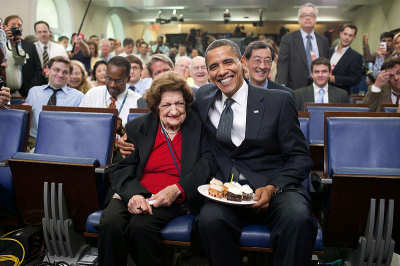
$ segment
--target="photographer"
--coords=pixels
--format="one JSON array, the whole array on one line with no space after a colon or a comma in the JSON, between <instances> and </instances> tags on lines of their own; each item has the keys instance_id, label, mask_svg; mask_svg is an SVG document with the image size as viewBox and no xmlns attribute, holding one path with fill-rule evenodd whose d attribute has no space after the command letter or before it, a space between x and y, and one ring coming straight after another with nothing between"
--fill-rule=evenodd
<instances>
[{"instance_id":1,"label":"photographer","mask_svg":"<svg viewBox=\"0 0 400 266\"><path fill-rule=\"evenodd\" d=\"M17 15L10 15L4 19L4 29L6 33L7 41L7 64L6 71L7 85L14 94L17 90L24 98L28 93L28 91L31 87L45 83L41 74L41 65L35 46L31 43L27 42L22 39L22 19Z\"/></svg>"}]
</instances>

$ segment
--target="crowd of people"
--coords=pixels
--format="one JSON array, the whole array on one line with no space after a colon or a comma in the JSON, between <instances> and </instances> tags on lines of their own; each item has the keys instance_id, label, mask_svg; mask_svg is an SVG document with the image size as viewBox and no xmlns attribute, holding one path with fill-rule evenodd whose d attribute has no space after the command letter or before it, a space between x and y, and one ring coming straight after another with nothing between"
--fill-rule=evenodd
<instances>
[{"instance_id":1,"label":"crowd of people","mask_svg":"<svg viewBox=\"0 0 400 266\"><path fill-rule=\"evenodd\" d=\"M200 31L192 31L185 43L168 46L160 35L155 42L147 43L142 39L101 39L95 34L86 39L83 34L73 34L70 39L64 35L54 43L48 22L38 21L34 25L36 39L32 42L22 38L23 20L17 15L9 15L2 24L7 40L1 50L4 57L2 61L7 85L0 90L0 106L6 106L13 96L22 96L33 111L30 133L30 149L34 148L40 111L44 105L114 108L118 111L119 122L117 128L118 140L116 146L123 159L109 169L112 196L101 218L99 248L100 265L126 265L127 253L131 253L137 265L163 265L160 260L161 230L167 222L189 209L199 214L196 226L204 249L212 265L240 265L239 242L241 227L255 221L271 228L271 241L274 252L274 265L310 265L311 255L318 226L311 215L310 198L301 184L310 171L312 163L305 139L298 126L297 111L303 111L306 102L325 103L348 103L351 91L365 76L364 65L369 66L372 73L369 79L370 85L364 101L376 112L383 103L399 104L400 88L400 35L386 32L381 35L381 44L375 54L370 53L367 36L363 36L364 56L350 47L357 34L357 26L350 24L340 26L338 44L331 47L326 37L314 31L319 11L312 3L301 5L298 11L299 30L282 36L279 47L273 40L259 39L248 44L242 57L238 44L225 38L216 40ZM254 188L256 204L247 209L239 208L208 201L201 204L196 189L198 185L205 184L210 176L218 176L226 181L233 176ZM147 108L151 113L127 123L130 108ZM67 52L69 41L73 48Z\"/></svg>"}]
</instances>

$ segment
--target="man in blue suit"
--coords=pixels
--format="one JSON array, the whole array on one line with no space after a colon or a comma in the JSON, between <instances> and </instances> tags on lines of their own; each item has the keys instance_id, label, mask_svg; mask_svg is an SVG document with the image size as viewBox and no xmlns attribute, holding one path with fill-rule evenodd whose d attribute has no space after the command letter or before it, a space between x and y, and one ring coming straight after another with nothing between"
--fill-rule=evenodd
<instances>
[{"instance_id":1,"label":"man in blue suit","mask_svg":"<svg viewBox=\"0 0 400 266\"><path fill-rule=\"evenodd\" d=\"M267 90L247 84L244 79L239 47L230 40L216 40L206 50L206 60L210 81L214 84L202 86L196 94L196 101L194 105L207 129L209 138L219 169L217 177L227 182L233 174L240 183L247 183L255 189L254 199L258 202L249 208L237 207L208 200L201 209L198 219L198 230L211 265L241 265L240 254L240 236L243 226L250 223L265 224L271 231L271 243L274 250L274 265L310 265L312 251L317 231L317 226L311 215L310 198L300 183L307 177L312 164L303 134L300 129L294 99L289 93L279 90Z\"/></svg>"}]
</instances>

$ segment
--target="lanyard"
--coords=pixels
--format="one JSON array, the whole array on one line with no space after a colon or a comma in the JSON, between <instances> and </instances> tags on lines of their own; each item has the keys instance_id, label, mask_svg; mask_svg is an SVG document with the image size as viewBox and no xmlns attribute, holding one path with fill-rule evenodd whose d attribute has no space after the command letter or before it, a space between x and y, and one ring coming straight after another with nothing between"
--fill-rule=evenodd
<instances>
[{"instance_id":1,"label":"lanyard","mask_svg":"<svg viewBox=\"0 0 400 266\"><path fill-rule=\"evenodd\" d=\"M160 121L161 129L162 133L163 133L165 138L168 145L169 150L172 157L177 171L179 176L181 176L181 174L178 166L177 161L175 157L175 151L172 146L171 143L172 142L168 136L161 122Z\"/></svg>"},{"instance_id":2,"label":"lanyard","mask_svg":"<svg viewBox=\"0 0 400 266\"><path fill-rule=\"evenodd\" d=\"M119 116L122 109L126 101L128 94L128 89L125 95L122 103L118 111L118 116ZM106 102L107 95L107 91L106 89L105 96L105 104Z\"/></svg>"}]
</instances>

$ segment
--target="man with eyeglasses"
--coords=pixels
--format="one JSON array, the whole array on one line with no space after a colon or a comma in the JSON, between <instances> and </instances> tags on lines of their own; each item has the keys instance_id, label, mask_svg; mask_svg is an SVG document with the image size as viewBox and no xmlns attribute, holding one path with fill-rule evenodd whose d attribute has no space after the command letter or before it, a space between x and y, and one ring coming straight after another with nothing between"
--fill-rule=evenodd
<instances>
[{"instance_id":1,"label":"man with eyeglasses","mask_svg":"<svg viewBox=\"0 0 400 266\"><path fill-rule=\"evenodd\" d=\"M291 89L269 80L270 71L271 71L272 62L275 56L273 47L268 44L264 41L254 41L249 44L246 49L241 59L245 69L247 69L248 75L248 81L251 85L259 87L266 89L277 89L286 91L293 95L293 91Z\"/></svg>"},{"instance_id":2,"label":"man with eyeglasses","mask_svg":"<svg viewBox=\"0 0 400 266\"><path fill-rule=\"evenodd\" d=\"M126 125L129 112L129 109L133 108L137 108L137 101L140 97L139 93L127 88L129 87L128 83L130 76L131 65L125 57L115 56L110 59L107 66L106 81L106 85L95 87L89 90L83 98L80 107L116 108L117 109L119 118L122 120L122 126Z\"/></svg>"},{"instance_id":3,"label":"man with eyeglasses","mask_svg":"<svg viewBox=\"0 0 400 266\"><path fill-rule=\"evenodd\" d=\"M366 95L363 101L363 104L368 104L371 111L377 112L380 111L382 104L400 104L400 58L391 58L382 63L381 71L378 75L374 84L370 86Z\"/></svg>"},{"instance_id":4,"label":"man with eyeglasses","mask_svg":"<svg viewBox=\"0 0 400 266\"><path fill-rule=\"evenodd\" d=\"M311 3L306 3L299 8L298 13L298 21L300 25L300 30L286 35L281 39L277 68L277 74L276 81L294 90L308 85L312 83L310 68L313 60L319 57L323 57L328 58L329 48L329 44L327 38L314 32L314 26L315 26L318 14L318 9Z\"/></svg>"},{"instance_id":5,"label":"man with eyeglasses","mask_svg":"<svg viewBox=\"0 0 400 266\"><path fill-rule=\"evenodd\" d=\"M189 67L190 73L190 78L187 80L193 90L195 91L202 86L207 84L208 82L208 74L206 65L205 60L205 58L201 56L196 56L191 60L190 69Z\"/></svg>"}]
</instances>

